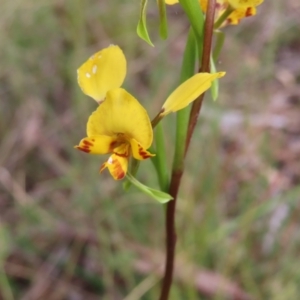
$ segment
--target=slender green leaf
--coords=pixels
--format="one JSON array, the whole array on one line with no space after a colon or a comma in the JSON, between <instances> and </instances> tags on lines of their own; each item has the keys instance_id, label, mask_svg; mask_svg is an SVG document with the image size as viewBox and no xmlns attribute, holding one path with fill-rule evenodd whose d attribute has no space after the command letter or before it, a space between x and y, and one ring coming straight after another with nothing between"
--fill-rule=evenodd
<instances>
[{"instance_id":1,"label":"slender green leaf","mask_svg":"<svg viewBox=\"0 0 300 300\"><path fill-rule=\"evenodd\" d=\"M214 61L217 61L219 57L221 51L223 47L225 39L225 35L222 31L218 30L214 30L215 40L215 44L213 52L213 57Z\"/></svg>"},{"instance_id":2,"label":"slender green leaf","mask_svg":"<svg viewBox=\"0 0 300 300\"><path fill-rule=\"evenodd\" d=\"M173 169L179 170L183 170L183 161L185 150L185 142L186 138L190 112L190 106L189 106L177 112L176 134L175 151L173 162ZM192 77L195 71L196 64L197 50L197 43L194 30L190 28L184 52L182 65L181 69L180 82L182 83L191 77Z\"/></svg>"},{"instance_id":3,"label":"slender green leaf","mask_svg":"<svg viewBox=\"0 0 300 300\"><path fill-rule=\"evenodd\" d=\"M159 123L156 128L154 138L155 138L156 154L155 156L151 158L152 162L153 162L157 172L159 184L161 189L164 191L167 191L169 187L169 177L168 173L166 152L165 145L165 140L164 135L163 128L161 123ZM154 152L149 151L152 153Z\"/></svg>"},{"instance_id":4,"label":"slender green leaf","mask_svg":"<svg viewBox=\"0 0 300 300\"><path fill-rule=\"evenodd\" d=\"M211 89L211 94L214 101L216 101L218 97L219 91L219 81L220 80L216 79L212 82ZM214 60L211 54L210 59L210 65L211 73L213 73L217 72Z\"/></svg>"},{"instance_id":5,"label":"slender green leaf","mask_svg":"<svg viewBox=\"0 0 300 300\"><path fill-rule=\"evenodd\" d=\"M166 12L166 7L165 0L159 0L157 1L158 5L159 13L160 22L159 29L160 35L162 39L167 39L168 35L167 17Z\"/></svg>"},{"instance_id":6,"label":"slender green leaf","mask_svg":"<svg viewBox=\"0 0 300 300\"><path fill-rule=\"evenodd\" d=\"M204 16L202 11L198 0L179 0L179 1L185 12L189 20L194 31L198 47L199 54L201 53L203 45L203 34L204 20Z\"/></svg>"},{"instance_id":7,"label":"slender green leaf","mask_svg":"<svg viewBox=\"0 0 300 300\"><path fill-rule=\"evenodd\" d=\"M127 173L126 177L132 184L136 186L139 190L148 195L162 204L167 202L173 199L170 195L164 192L157 190L151 188L145 185L140 182L134 177L129 173Z\"/></svg>"},{"instance_id":8,"label":"slender green leaf","mask_svg":"<svg viewBox=\"0 0 300 300\"><path fill-rule=\"evenodd\" d=\"M147 0L142 0L141 3L140 17L137 28L137 32L138 36L144 40L150 45L154 47L154 46L150 39L147 29L146 20L146 12Z\"/></svg>"}]
</instances>

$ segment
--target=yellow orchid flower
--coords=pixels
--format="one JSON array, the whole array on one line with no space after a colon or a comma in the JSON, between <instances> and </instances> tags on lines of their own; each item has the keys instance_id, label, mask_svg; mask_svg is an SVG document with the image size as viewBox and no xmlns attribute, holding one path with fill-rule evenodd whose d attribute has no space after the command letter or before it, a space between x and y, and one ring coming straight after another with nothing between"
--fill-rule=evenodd
<instances>
[{"instance_id":1,"label":"yellow orchid flower","mask_svg":"<svg viewBox=\"0 0 300 300\"><path fill-rule=\"evenodd\" d=\"M232 13L228 16L227 20L224 22L222 26L224 26L228 24L235 25L239 24L240 20L246 17L252 16L256 15L256 6L260 5L263 1L264 0L224 0L218 11L218 16L222 15L226 9L230 6L234 9ZM200 0L203 1L207 2L207 0Z\"/></svg>"},{"instance_id":2,"label":"yellow orchid flower","mask_svg":"<svg viewBox=\"0 0 300 300\"><path fill-rule=\"evenodd\" d=\"M153 138L153 129L148 114L141 104L129 93L120 87L124 80L126 73L126 59L121 49L117 46L111 46L96 53L83 64L78 70L78 82L83 92L93 98L100 104L96 111L92 113L87 124L87 135L75 148L87 153L94 154L112 154L109 158L100 168L101 173L107 167L114 179L118 180L125 177L128 167L128 162L131 156L138 160L144 160L154 155L146 150L151 146ZM185 107L211 86L212 81L223 76L225 72L221 72L213 74L205 73L200 73L193 76L178 87L167 99L163 106L159 115L159 120L171 112L175 112Z\"/></svg>"},{"instance_id":3,"label":"yellow orchid flower","mask_svg":"<svg viewBox=\"0 0 300 300\"><path fill-rule=\"evenodd\" d=\"M150 120L146 111L140 103L130 94L122 88L117 88L107 92L105 100L90 117L87 124L87 137L81 140L79 144L76 148L87 153L94 154L103 154L112 153L109 159L101 166L100 171L102 171L107 167L114 179L118 180L123 178L126 174L128 166L128 161L131 155L136 159L143 160L154 155L146 150L152 145L153 136L153 132Z\"/></svg>"},{"instance_id":4,"label":"yellow orchid flower","mask_svg":"<svg viewBox=\"0 0 300 300\"><path fill-rule=\"evenodd\" d=\"M252 16L256 14L256 6L260 5L264 0L216 0L216 14L215 19L217 20L225 11L230 5L233 9L233 12L228 16L226 20L222 25L223 26L230 24L235 25L239 24L240 20L246 17ZM206 12L207 6L207 0L199 0L200 5L203 12ZM166 4L172 5L179 2L178 0L165 0Z\"/></svg>"}]
</instances>

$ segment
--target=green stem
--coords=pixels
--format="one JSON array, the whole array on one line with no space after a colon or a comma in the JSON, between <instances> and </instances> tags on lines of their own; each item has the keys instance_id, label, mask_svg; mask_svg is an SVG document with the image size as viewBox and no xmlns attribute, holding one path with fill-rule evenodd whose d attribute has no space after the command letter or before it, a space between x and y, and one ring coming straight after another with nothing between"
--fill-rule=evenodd
<instances>
[{"instance_id":1,"label":"green stem","mask_svg":"<svg viewBox=\"0 0 300 300\"><path fill-rule=\"evenodd\" d=\"M218 29L230 15L234 10L231 6L228 6L224 12L218 19L215 23L214 25L214 29Z\"/></svg>"},{"instance_id":2,"label":"green stem","mask_svg":"<svg viewBox=\"0 0 300 300\"><path fill-rule=\"evenodd\" d=\"M211 94L214 101L218 98L219 87L219 83L217 78L216 80L213 81L210 90L211 90ZM214 59L211 54L210 59L210 69L211 73L215 73L217 72L215 63Z\"/></svg>"},{"instance_id":3,"label":"green stem","mask_svg":"<svg viewBox=\"0 0 300 300\"><path fill-rule=\"evenodd\" d=\"M224 43L225 39L225 34L222 32L217 30L215 31L214 31L216 38L215 46L213 52L213 59L216 63L218 59Z\"/></svg>"},{"instance_id":4,"label":"green stem","mask_svg":"<svg viewBox=\"0 0 300 300\"><path fill-rule=\"evenodd\" d=\"M140 161L132 157L130 164L130 169L129 169L131 174L135 177L139 168L140 164ZM128 180L127 180L123 183L123 187L125 191L129 191L128 190L131 186L131 182Z\"/></svg>"},{"instance_id":5,"label":"green stem","mask_svg":"<svg viewBox=\"0 0 300 300\"><path fill-rule=\"evenodd\" d=\"M157 1L159 12L159 17L160 21L159 28L160 35L162 39L167 39L168 33L167 18L166 9L166 5L165 0L159 0Z\"/></svg>"},{"instance_id":6,"label":"green stem","mask_svg":"<svg viewBox=\"0 0 300 300\"><path fill-rule=\"evenodd\" d=\"M154 160L156 169L158 175L158 179L161 190L166 192L168 190L169 182L169 176L167 170L167 159L166 155L165 142L163 128L161 123L157 125L157 126L155 134L156 156L155 156L151 159Z\"/></svg>"},{"instance_id":7,"label":"green stem","mask_svg":"<svg viewBox=\"0 0 300 300\"><path fill-rule=\"evenodd\" d=\"M185 141L187 133L188 123L190 111L190 107L181 110L177 112L176 135L175 147L175 151L173 163L173 169L183 170L183 161L185 150ZM183 59L182 68L180 78L181 83L185 81L189 78L193 76L195 69L197 53L197 44L194 32L191 28L188 33L188 37Z\"/></svg>"}]
</instances>

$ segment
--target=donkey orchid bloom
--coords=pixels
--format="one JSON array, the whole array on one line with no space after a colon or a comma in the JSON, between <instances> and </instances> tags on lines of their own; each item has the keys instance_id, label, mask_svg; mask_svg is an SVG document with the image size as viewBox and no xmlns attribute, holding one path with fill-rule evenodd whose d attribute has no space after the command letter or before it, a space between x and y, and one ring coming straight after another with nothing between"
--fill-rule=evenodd
<instances>
[{"instance_id":1,"label":"donkey orchid bloom","mask_svg":"<svg viewBox=\"0 0 300 300\"><path fill-rule=\"evenodd\" d=\"M105 101L93 112L88 121L87 126L87 137L81 140L79 144L76 148L84 152L92 154L105 154L112 153L108 160L100 168L101 173L106 167L115 180L123 179L127 171L129 159L132 155L135 159L144 160L154 155L146 150L152 145L153 136L153 132L150 120L146 111L140 103L130 94L122 88L117 88L107 92Z\"/></svg>"},{"instance_id":2,"label":"donkey orchid bloom","mask_svg":"<svg viewBox=\"0 0 300 300\"><path fill-rule=\"evenodd\" d=\"M111 46L98 52L91 57L78 70L78 82L83 92L97 101L100 105L92 114L89 118L87 125L87 137L83 138L75 148L84 152L92 154L112 154L109 158L100 168L101 173L106 167L115 180L123 179L126 174L130 157L140 160L143 160L155 155L146 150L151 146L153 139L153 129L148 114L141 104L129 93L120 87L124 80L126 73L126 59L121 49L117 46ZM211 86L212 81L223 76L225 72L213 73L200 73L193 76L178 87L167 99L162 108L160 115L162 117L172 112L175 112L185 107Z\"/></svg>"}]
</instances>

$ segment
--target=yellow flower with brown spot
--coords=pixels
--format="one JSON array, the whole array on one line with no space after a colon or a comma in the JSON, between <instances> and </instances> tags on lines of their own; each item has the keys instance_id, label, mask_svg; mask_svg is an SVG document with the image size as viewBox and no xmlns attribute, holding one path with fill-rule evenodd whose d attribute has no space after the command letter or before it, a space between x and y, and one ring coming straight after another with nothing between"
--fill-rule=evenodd
<instances>
[{"instance_id":1,"label":"yellow flower with brown spot","mask_svg":"<svg viewBox=\"0 0 300 300\"><path fill-rule=\"evenodd\" d=\"M153 139L153 129L148 114L141 104L129 93L120 87L124 80L126 73L126 60L122 51L118 46L111 46L96 53L83 64L78 70L78 82L83 92L97 101L100 105L92 114L89 118L87 125L87 137L83 138L75 148L87 153L94 154L112 154L109 158L100 168L101 173L107 167L114 179L118 180L124 178L127 172L129 159L132 157L138 160L143 160L153 156L147 149L151 146ZM175 112L185 107L211 86L212 81L223 76L225 72L220 72L214 74L204 73L196 74L181 85L169 96L163 106L160 114L161 118L170 113Z\"/></svg>"},{"instance_id":2,"label":"yellow flower with brown spot","mask_svg":"<svg viewBox=\"0 0 300 300\"><path fill-rule=\"evenodd\" d=\"M153 132L150 120L146 111L140 103L130 94L122 88L116 88L107 92L105 100L90 117L87 124L87 137L81 140L79 144L76 148L82 151L92 154L105 154L112 153L108 160L101 166L100 171L102 171L107 167L114 179L118 180L124 178L127 171L129 159L132 155L135 159L144 160L154 155L146 150L152 145L153 136Z\"/></svg>"},{"instance_id":3,"label":"yellow flower with brown spot","mask_svg":"<svg viewBox=\"0 0 300 300\"><path fill-rule=\"evenodd\" d=\"M264 0L216 0L215 19L216 21L230 6L233 9L232 13L228 16L226 20L221 26L231 25L235 25L239 24L240 20L246 17L252 16L256 14L256 6L260 5ZM203 12L206 13L207 5L207 0L199 0L200 5ZM178 3L178 0L165 0L166 4L172 5Z\"/></svg>"}]
</instances>

